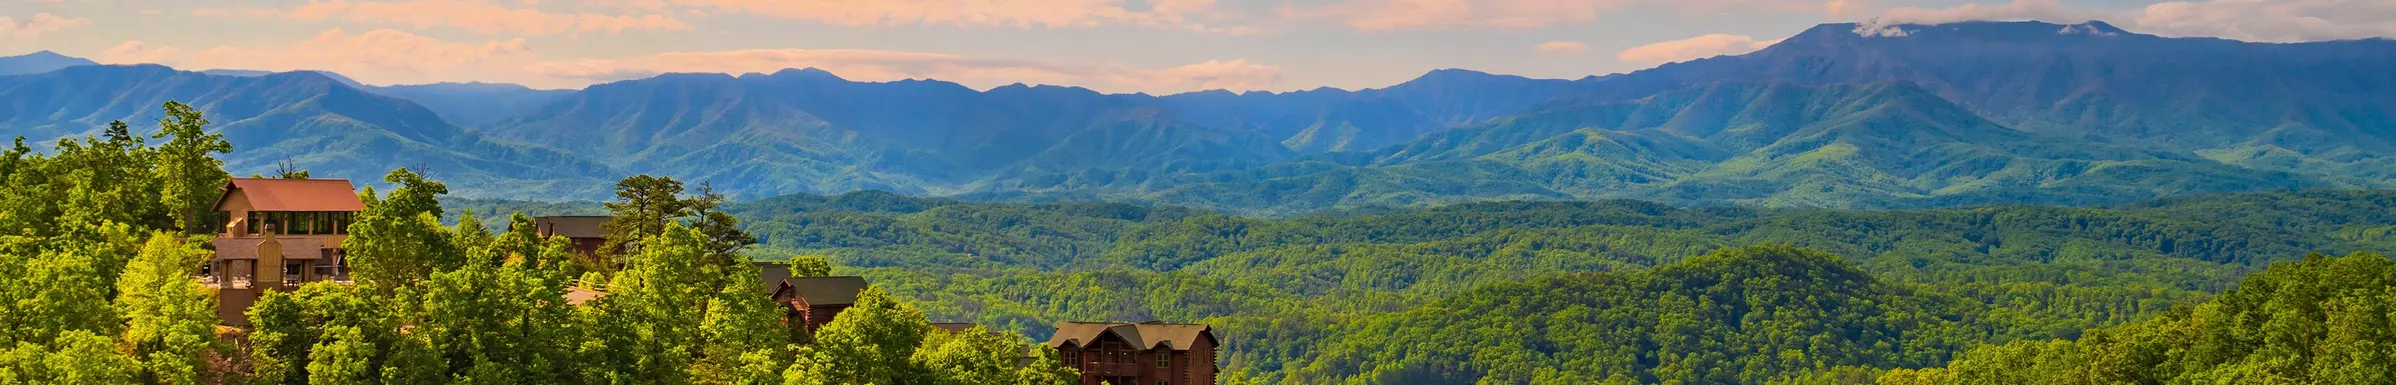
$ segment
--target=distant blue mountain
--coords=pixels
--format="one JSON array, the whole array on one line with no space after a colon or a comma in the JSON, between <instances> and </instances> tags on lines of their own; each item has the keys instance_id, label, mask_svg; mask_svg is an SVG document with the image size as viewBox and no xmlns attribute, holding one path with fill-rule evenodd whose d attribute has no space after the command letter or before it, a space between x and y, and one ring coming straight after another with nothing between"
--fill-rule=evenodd
<instances>
[{"instance_id":1,"label":"distant blue mountain","mask_svg":"<svg viewBox=\"0 0 2396 385\"><path fill-rule=\"evenodd\" d=\"M84 59L65 56L47 50L16 56L0 57L0 76L44 73L74 66L98 65L98 63Z\"/></svg>"},{"instance_id":2,"label":"distant blue mountain","mask_svg":"<svg viewBox=\"0 0 2396 385\"><path fill-rule=\"evenodd\" d=\"M254 70L226 69L210 69L197 72L210 75L242 77L260 77L283 72ZM317 70L304 70L302 71L283 71L287 72L307 72L322 75L343 84L358 88L364 88L369 87L360 82L341 74L329 71Z\"/></svg>"},{"instance_id":3,"label":"distant blue mountain","mask_svg":"<svg viewBox=\"0 0 2396 385\"><path fill-rule=\"evenodd\" d=\"M618 173L602 165L560 152L494 142L445 122L429 110L408 101L367 92L316 72L291 72L254 76L217 76L154 65L116 66L77 66L41 74L0 76L0 132L47 142L60 137L89 134L111 121L124 121L140 127L160 119L159 106L170 100L188 103L202 111L237 149L227 160L227 168L239 174L272 172L277 162L290 161L320 177L338 177L370 182L398 166L420 169L458 186L465 195L502 191L518 194L596 195Z\"/></svg>"},{"instance_id":4,"label":"distant blue mountain","mask_svg":"<svg viewBox=\"0 0 2396 385\"><path fill-rule=\"evenodd\" d=\"M2104 204L2180 194L2326 186L2396 187L2396 97L2396 40L2272 44L2143 35L2101 23L1970 22L1941 25L1821 25L1752 54L1702 59L1637 72L1559 81L1444 69L1383 89L1240 93L1210 91L1161 96L1105 94L1074 87L1011 85L981 91L936 80L856 82L819 69L792 69L769 74L669 74L560 92L484 83L354 88L315 74L272 74L253 84L193 73L123 73L128 82L86 73L67 87L61 73L0 78L0 132L47 138L87 131L108 119L129 119L167 94L209 99L235 131L275 132L236 141L257 156L320 159L357 173L394 163L339 158L465 159L448 165L485 189L478 196L602 198L606 179L633 171L704 181L739 197L874 190L983 199L1115 199L1188 204L1235 211L1294 212L1328 208L1423 205L1494 199L1634 198L1690 204L1736 203L1775 206L1883 208L2014 202ZM238 165L259 167L266 158L244 158ZM324 143L393 143L384 147Z\"/></svg>"},{"instance_id":5,"label":"distant blue mountain","mask_svg":"<svg viewBox=\"0 0 2396 385\"><path fill-rule=\"evenodd\" d=\"M514 84L473 82L475 83L446 83L368 87L370 91L415 102L433 110L447 120L464 127L479 127L523 114L573 92L569 90L540 90Z\"/></svg>"}]
</instances>

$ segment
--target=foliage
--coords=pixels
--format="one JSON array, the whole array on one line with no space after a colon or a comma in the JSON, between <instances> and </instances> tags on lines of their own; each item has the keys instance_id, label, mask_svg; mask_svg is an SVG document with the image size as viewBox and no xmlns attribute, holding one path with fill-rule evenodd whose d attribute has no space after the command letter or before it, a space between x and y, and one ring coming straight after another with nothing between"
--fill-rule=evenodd
<instances>
[{"instance_id":1,"label":"foliage","mask_svg":"<svg viewBox=\"0 0 2396 385\"><path fill-rule=\"evenodd\" d=\"M153 138L168 139L157 148L157 166L151 173L162 185L160 198L175 219L176 226L191 234L206 234L216 232L215 224L205 220L214 209L214 204L231 175L222 169L224 163L214 155L232 152L232 145L223 138L223 134L206 132L205 128L210 122L197 110L186 104L170 101L163 106L168 117L159 122L160 130Z\"/></svg>"},{"instance_id":2,"label":"foliage","mask_svg":"<svg viewBox=\"0 0 2396 385\"><path fill-rule=\"evenodd\" d=\"M2375 253L2330 257L2314 254L2301 261L2282 262L2246 278L2239 287L2201 305L2176 311L2154 320L2088 331L2076 340L2021 341L1975 349L1943 368L1893 371L1879 379L1882 384L1996 383L2182 383L2377 384L2396 380L2396 363L2386 342L2396 339L2389 306L2396 301L2396 262Z\"/></svg>"},{"instance_id":3,"label":"foliage","mask_svg":"<svg viewBox=\"0 0 2396 385\"><path fill-rule=\"evenodd\" d=\"M391 172L384 180L399 186L386 197L376 197L371 186L359 194L366 206L350 227L351 236L343 241L342 247L350 257L355 277L363 283L387 289L413 284L430 276L433 272L454 269L465 264L465 257L452 241L453 233L440 227L441 210L436 197L447 192L446 186L439 182L429 181L406 169L399 169Z\"/></svg>"}]
</instances>

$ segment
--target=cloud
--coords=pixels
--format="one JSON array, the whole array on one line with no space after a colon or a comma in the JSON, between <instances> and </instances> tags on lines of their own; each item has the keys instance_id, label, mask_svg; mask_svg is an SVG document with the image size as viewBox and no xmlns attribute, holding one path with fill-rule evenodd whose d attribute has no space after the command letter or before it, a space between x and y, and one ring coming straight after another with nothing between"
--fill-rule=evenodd
<instances>
[{"instance_id":1,"label":"cloud","mask_svg":"<svg viewBox=\"0 0 2396 385\"><path fill-rule=\"evenodd\" d=\"M1122 0L842 0L838 1L740 0L668 0L671 4L698 8L718 13L742 13L781 19L813 21L836 25L861 27L919 25L947 25L964 27L1081 28L1109 25L1129 25L1219 33L1248 34L1263 32L1253 27L1216 25L1210 21L1235 19L1240 16L1215 6L1215 0L1147 0L1148 10L1134 11Z\"/></svg>"},{"instance_id":2,"label":"cloud","mask_svg":"<svg viewBox=\"0 0 2396 385\"><path fill-rule=\"evenodd\" d=\"M989 58L930 53L858 50L757 49L751 50L661 53L632 58L567 61L544 63L533 69L537 76L590 83L647 77L663 73L768 73L787 68L820 68L852 80L873 81L932 78L983 88L1013 83L1032 83L1082 86L1109 92L1141 92L1166 93L1213 89L1251 90L1268 89L1279 83L1282 71L1279 67L1255 64L1243 60L1213 61L1167 68L1136 68L1117 65L1097 65L1028 60Z\"/></svg>"},{"instance_id":3,"label":"cloud","mask_svg":"<svg viewBox=\"0 0 2396 385\"><path fill-rule=\"evenodd\" d=\"M350 22L405 25L421 30L438 28L462 30L485 34L547 35L570 33L604 33L617 34L627 30L689 30L691 26L669 14L620 15L583 12L552 12L536 8L514 8L481 0L432 0L364 1L331 0L314 1L288 9L201 9L192 11L194 15L215 16L279 17L305 21L336 19Z\"/></svg>"},{"instance_id":4,"label":"cloud","mask_svg":"<svg viewBox=\"0 0 2396 385\"><path fill-rule=\"evenodd\" d=\"M1550 41L1538 45L1533 48L1539 52L1553 54L1576 54L1585 52L1591 48L1586 44L1577 42L1561 41Z\"/></svg>"},{"instance_id":5,"label":"cloud","mask_svg":"<svg viewBox=\"0 0 2396 385\"><path fill-rule=\"evenodd\" d=\"M1187 65L1157 68L982 57L931 53L864 50L765 49L694 52L670 52L623 58L559 60L541 58L522 38L452 43L388 28L353 34L337 29L287 45L229 46L195 49L130 41L104 51L94 59L110 63L158 63L185 69L330 70L373 84L409 84L454 81L508 82L548 88L569 88L676 72L728 73L771 72L790 68L819 67L853 80L874 81L933 78L983 88L1019 82L1083 86L1102 91L1167 93L1211 89L1254 90L1274 88L1281 80L1282 68L1239 60L1213 60Z\"/></svg>"},{"instance_id":6,"label":"cloud","mask_svg":"<svg viewBox=\"0 0 2396 385\"><path fill-rule=\"evenodd\" d=\"M2373 0L2212 0L2201 2L2174 1L2149 5L2129 19L2140 31L2170 36L2209 36L2251 41L2290 42L2372 38L2396 38L2396 1Z\"/></svg>"},{"instance_id":7,"label":"cloud","mask_svg":"<svg viewBox=\"0 0 2396 385\"><path fill-rule=\"evenodd\" d=\"M86 26L90 24L89 20L84 18L65 18L49 13L37 13L28 19L20 21L8 16L0 15L0 37L14 37L27 38L36 37L46 34Z\"/></svg>"},{"instance_id":8,"label":"cloud","mask_svg":"<svg viewBox=\"0 0 2396 385\"><path fill-rule=\"evenodd\" d=\"M536 59L523 38L475 43L450 43L387 28L354 34L335 29L287 46L222 46L196 50L131 41L105 51L95 59L110 63L157 63L187 69L244 69L282 71L309 69L334 71L376 83L420 83L453 80L461 76L506 73L508 68L521 68Z\"/></svg>"},{"instance_id":9,"label":"cloud","mask_svg":"<svg viewBox=\"0 0 2396 385\"><path fill-rule=\"evenodd\" d=\"M1520 29L1551 25L1589 22L1610 11L1633 5L1664 5L1695 12L1712 13L1727 9L1758 9L1779 12L1819 12L1835 15L1849 11L1849 0L1491 0L1343 0L1329 4L1310 6L1286 4L1276 10L1281 17L1304 20L1335 20L1359 31L1382 32L1401 30L1475 28Z\"/></svg>"},{"instance_id":10,"label":"cloud","mask_svg":"<svg viewBox=\"0 0 2396 385\"><path fill-rule=\"evenodd\" d=\"M1617 54L1617 59L1622 62L1642 65L1654 65L1727 55L1736 55L1750 53L1771 46L1781 40L1757 40L1749 36L1724 34L1709 34L1686 39L1649 44L1625 50Z\"/></svg>"},{"instance_id":11,"label":"cloud","mask_svg":"<svg viewBox=\"0 0 2396 385\"><path fill-rule=\"evenodd\" d=\"M2058 0L2015 0L2009 3L1994 5L1970 3L1944 9L1931 9L1907 7L1888 10L1880 17L1860 24L1856 31L1860 35L1889 37L1906 35L1897 25L1903 24L1937 25L1968 21L2012 21L2033 20L2069 24L2078 24L2104 17L2100 13L2076 11L2065 6Z\"/></svg>"},{"instance_id":12,"label":"cloud","mask_svg":"<svg viewBox=\"0 0 2396 385\"><path fill-rule=\"evenodd\" d=\"M1895 26L1901 24L1933 25L1969 21L2038 21L2073 24L2096 20L2108 21L2129 30L2166 36L2197 37L2216 37L2249 41L2278 42L2295 42L2371 38L2396 38L2396 1L2376 0L2218 0L2161 2L2131 11L2111 12L2074 9L2057 0L2015 0L2002 4L1967 4L1941 9L1898 8L1885 11L1883 15L1859 25L1857 32L1869 36L1903 36L1905 32Z\"/></svg>"}]
</instances>

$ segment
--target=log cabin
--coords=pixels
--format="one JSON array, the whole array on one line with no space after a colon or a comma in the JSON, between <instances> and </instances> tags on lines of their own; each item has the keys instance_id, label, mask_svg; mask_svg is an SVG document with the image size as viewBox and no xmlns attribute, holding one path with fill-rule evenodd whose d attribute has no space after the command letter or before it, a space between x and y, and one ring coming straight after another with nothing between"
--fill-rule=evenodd
<instances>
[{"instance_id":1,"label":"log cabin","mask_svg":"<svg viewBox=\"0 0 2396 385\"><path fill-rule=\"evenodd\" d=\"M1216 349L1220 345L1210 327L1200 324L1174 324L1151 321L1143 323L1062 322L1056 325L1057 331L1047 345L1058 350L1060 362L1081 371L1081 385L1199 385L1216 383L1217 366Z\"/></svg>"}]
</instances>

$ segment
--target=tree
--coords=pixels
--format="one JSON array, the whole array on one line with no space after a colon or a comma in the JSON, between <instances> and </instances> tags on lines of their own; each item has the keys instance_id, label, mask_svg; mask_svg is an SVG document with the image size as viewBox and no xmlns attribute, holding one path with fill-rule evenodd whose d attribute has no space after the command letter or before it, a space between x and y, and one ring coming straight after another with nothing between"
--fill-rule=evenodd
<instances>
[{"instance_id":1,"label":"tree","mask_svg":"<svg viewBox=\"0 0 2396 385\"><path fill-rule=\"evenodd\" d=\"M115 384L134 383L140 363L115 351L113 339L85 331L77 331L60 335L55 342L47 345L19 342L12 349L0 352L0 383L65 384Z\"/></svg>"},{"instance_id":2,"label":"tree","mask_svg":"<svg viewBox=\"0 0 2396 385\"><path fill-rule=\"evenodd\" d=\"M881 289L869 287L859 294L854 304L817 332L815 349L818 361L830 364L823 371L833 383L868 384L916 383L930 376L912 357L928 335L936 330L922 312L885 294Z\"/></svg>"},{"instance_id":3,"label":"tree","mask_svg":"<svg viewBox=\"0 0 2396 385\"><path fill-rule=\"evenodd\" d=\"M712 186L701 184L697 195L684 198L684 184L671 178L640 175L621 180L617 186L617 201L606 203L612 216L603 226L607 233L607 243L601 250L614 255L629 255L638 253L642 241L661 234L665 225L675 223L697 230L706 237L705 253L699 256L712 264L728 266L744 262L737 251L756 243L756 237L739 228L738 219L730 214L717 210L726 197L713 191Z\"/></svg>"},{"instance_id":4,"label":"tree","mask_svg":"<svg viewBox=\"0 0 2396 385\"><path fill-rule=\"evenodd\" d=\"M228 153L233 149L220 133L208 133L205 127L210 123L200 112L185 104L171 101L164 105L167 117L159 122L160 131L152 137L169 139L157 149L158 160L152 174L161 184L160 200L172 216L177 227L190 234L213 234L215 224L205 222L213 211L213 203L221 196L223 186L230 180L230 174L221 169L224 163L214 155Z\"/></svg>"},{"instance_id":5,"label":"tree","mask_svg":"<svg viewBox=\"0 0 2396 385\"><path fill-rule=\"evenodd\" d=\"M341 243L353 267L353 275L362 283L387 289L413 284L439 271L451 270L464 264L463 252L453 242L454 233L440 226L438 196L447 192L445 184L426 180L406 168L392 171L384 180L399 186L387 197L378 199L370 186L360 194L366 206L350 227L351 235Z\"/></svg>"},{"instance_id":6,"label":"tree","mask_svg":"<svg viewBox=\"0 0 2396 385\"><path fill-rule=\"evenodd\" d=\"M1065 367L1055 361L1053 350L1043 348L1037 349L1049 355L1044 366L1041 361L1022 365L1021 360L1034 352L1030 347L1018 342L1021 337L1013 334L993 332L981 326L975 326L954 334L943 331L933 331L916 353L916 357L933 377L933 384L969 385L974 384L1068 384L1079 378L1069 372L1056 371Z\"/></svg>"},{"instance_id":7,"label":"tree","mask_svg":"<svg viewBox=\"0 0 2396 385\"><path fill-rule=\"evenodd\" d=\"M642 252L643 241L663 234L667 224L683 216L687 211L687 206L678 196L683 190L682 183L671 178L650 176L645 174L626 178L618 182L616 189L617 200L605 204L611 214L611 218L602 224L606 234L606 242L602 249L605 254L625 256L636 255Z\"/></svg>"},{"instance_id":8,"label":"tree","mask_svg":"<svg viewBox=\"0 0 2396 385\"><path fill-rule=\"evenodd\" d=\"M646 244L609 283L606 296L597 301L587 323L596 327L592 343L601 347L589 352L598 363L594 369L608 371L588 380L616 380L646 383L680 383L688 381L690 364L710 348L704 328L708 311L724 280L723 270L701 262L707 241L700 233L677 224L668 224L662 235L642 242Z\"/></svg>"},{"instance_id":9,"label":"tree","mask_svg":"<svg viewBox=\"0 0 2396 385\"><path fill-rule=\"evenodd\" d=\"M689 372L700 383L729 384L754 384L778 382L777 378L787 365L791 342L781 318L781 307L755 290L760 284L753 266L731 272L709 303L700 328L703 335L702 347Z\"/></svg>"},{"instance_id":10,"label":"tree","mask_svg":"<svg viewBox=\"0 0 2396 385\"><path fill-rule=\"evenodd\" d=\"M576 368L573 345L559 342L581 340L571 308L562 296L562 280L552 272L537 270L520 261L498 266L471 264L457 270L437 273L421 286L422 312L414 327L415 334L422 335L438 357L447 361L446 381L503 384L558 383L569 381Z\"/></svg>"},{"instance_id":11,"label":"tree","mask_svg":"<svg viewBox=\"0 0 2396 385\"><path fill-rule=\"evenodd\" d=\"M169 384L194 384L200 382L204 355L217 350L214 328L220 321L215 316L215 296L191 278L212 253L185 239L164 233L154 233L117 283L120 294L115 304L129 326L123 337L135 356L143 360L143 382Z\"/></svg>"},{"instance_id":12,"label":"tree","mask_svg":"<svg viewBox=\"0 0 2396 385\"><path fill-rule=\"evenodd\" d=\"M288 160L277 162L276 178L281 179L310 179L310 175L309 171L300 168L295 164Z\"/></svg>"},{"instance_id":13,"label":"tree","mask_svg":"<svg viewBox=\"0 0 2396 385\"><path fill-rule=\"evenodd\" d=\"M738 227L738 219L730 214L717 209L727 197L715 192L710 184L703 184L698 187L698 195L685 201L684 205L693 218L689 226L708 236L709 257L719 264L731 265L743 262L737 251L748 246L756 244L756 237Z\"/></svg>"}]
</instances>

